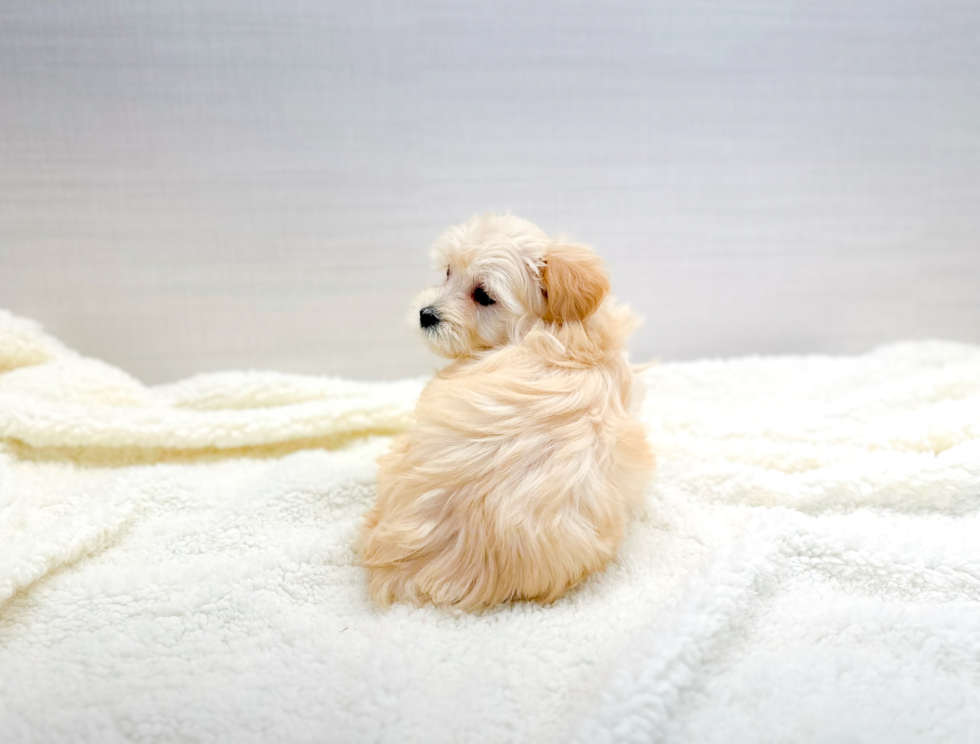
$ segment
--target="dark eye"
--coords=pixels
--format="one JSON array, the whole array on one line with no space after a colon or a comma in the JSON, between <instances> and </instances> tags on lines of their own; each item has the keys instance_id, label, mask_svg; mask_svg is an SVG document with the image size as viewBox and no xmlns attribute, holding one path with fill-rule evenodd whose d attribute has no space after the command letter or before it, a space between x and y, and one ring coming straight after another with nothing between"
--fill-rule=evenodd
<instances>
[{"instance_id":1,"label":"dark eye","mask_svg":"<svg viewBox=\"0 0 980 744\"><path fill-rule=\"evenodd\" d=\"M448 278L449 278L451 273L451 269L447 267L446 276Z\"/></svg>"},{"instance_id":2,"label":"dark eye","mask_svg":"<svg viewBox=\"0 0 980 744\"><path fill-rule=\"evenodd\" d=\"M495 304L495 301L486 292L482 286L478 286L473 291L473 300L484 306Z\"/></svg>"}]
</instances>

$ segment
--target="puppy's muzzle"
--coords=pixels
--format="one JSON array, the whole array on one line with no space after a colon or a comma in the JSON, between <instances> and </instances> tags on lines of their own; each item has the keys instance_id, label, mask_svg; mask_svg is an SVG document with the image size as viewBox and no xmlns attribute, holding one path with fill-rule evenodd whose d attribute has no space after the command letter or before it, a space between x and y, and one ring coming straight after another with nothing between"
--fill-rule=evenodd
<instances>
[{"instance_id":1,"label":"puppy's muzzle","mask_svg":"<svg viewBox=\"0 0 980 744\"><path fill-rule=\"evenodd\" d=\"M427 329L436 326L440 323L441 319L433 307L425 307L420 310L420 324L423 329Z\"/></svg>"}]
</instances>

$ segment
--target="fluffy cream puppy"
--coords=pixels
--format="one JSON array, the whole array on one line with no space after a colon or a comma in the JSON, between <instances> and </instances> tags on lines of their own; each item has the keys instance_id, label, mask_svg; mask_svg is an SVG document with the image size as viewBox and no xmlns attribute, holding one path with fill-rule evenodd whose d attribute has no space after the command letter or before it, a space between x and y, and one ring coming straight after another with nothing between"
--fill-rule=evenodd
<instances>
[{"instance_id":1,"label":"fluffy cream puppy","mask_svg":"<svg viewBox=\"0 0 980 744\"><path fill-rule=\"evenodd\" d=\"M414 430L395 439L391 451L379 460L377 504L366 516L360 546L373 598L383 606L400 599L474 609L523 598L551 602L615 557L629 511L639 503L653 460L642 425L635 419L634 375L624 353L625 340L635 324L629 311L608 299L609 282L600 259L586 247L551 239L536 226L515 216L486 214L447 231L434 246L433 257L445 280L417 299L417 321L422 338L435 352L454 360L425 387L416 406Z\"/></svg>"}]
</instances>

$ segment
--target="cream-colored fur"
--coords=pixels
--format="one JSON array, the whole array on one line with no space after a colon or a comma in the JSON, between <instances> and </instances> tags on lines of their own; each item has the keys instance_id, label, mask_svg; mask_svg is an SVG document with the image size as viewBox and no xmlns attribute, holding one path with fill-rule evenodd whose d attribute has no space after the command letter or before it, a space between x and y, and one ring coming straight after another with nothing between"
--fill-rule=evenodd
<instances>
[{"instance_id":1,"label":"cream-colored fur","mask_svg":"<svg viewBox=\"0 0 980 744\"><path fill-rule=\"evenodd\" d=\"M379 464L377 504L367 513L360 545L372 596L382 605L405 600L476 609L515 599L554 600L615 556L630 509L638 504L653 461L643 428L631 414L636 405L633 373L624 354L625 339L636 323L628 310L607 299L609 284L600 259L587 248L553 240L534 225L517 217L488 214L449 230L432 249L435 262L446 277L442 285L421 294L414 309L417 325L423 310L440 321L419 331L434 351L455 360L429 383L418 400L414 430L397 438Z\"/></svg>"}]
</instances>

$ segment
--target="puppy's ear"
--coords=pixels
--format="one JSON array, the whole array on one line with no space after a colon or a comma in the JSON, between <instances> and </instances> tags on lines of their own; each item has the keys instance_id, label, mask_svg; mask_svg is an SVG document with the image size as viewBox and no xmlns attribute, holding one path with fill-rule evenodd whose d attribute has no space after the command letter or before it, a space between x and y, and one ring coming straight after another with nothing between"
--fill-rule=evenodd
<instances>
[{"instance_id":1,"label":"puppy's ear","mask_svg":"<svg viewBox=\"0 0 980 744\"><path fill-rule=\"evenodd\" d=\"M544 317L545 322L567 323L584 321L595 312L610 289L609 280L602 262L596 254L586 247L572 244L552 244L545 255L542 280L547 297L547 305Z\"/></svg>"}]
</instances>

